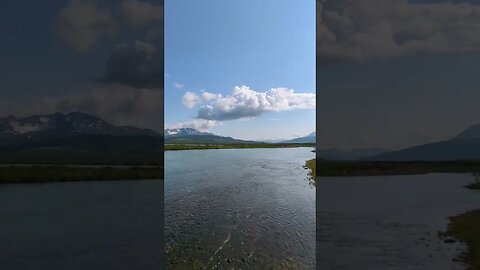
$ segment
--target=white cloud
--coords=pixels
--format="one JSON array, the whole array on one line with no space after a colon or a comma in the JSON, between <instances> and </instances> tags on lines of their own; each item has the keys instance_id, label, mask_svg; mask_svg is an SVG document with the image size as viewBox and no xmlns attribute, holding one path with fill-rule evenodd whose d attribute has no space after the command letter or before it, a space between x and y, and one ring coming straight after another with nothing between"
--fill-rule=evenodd
<instances>
[{"instance_id":1,"label":"white cloud","mask_svg":"<svg viewBox=\"0 0 480 270\"><path fill-rule=\"evenodd\" d=\"M199 96L195 93L187 91L183 96L182 98L182 102L187 108L191 109L197 105L201 100Z\"/></svg>"},{"instance_id":2,"label":"white cloud","mask_svg":"<svg viewBox=\"0 0 480 270\"><path fill-rule=\"evenodd\" d=\"M217 99L222 97L222 95L220 94L215 94L208 92L205 91L201 93L201 97L204 101L208 101Z\"/></svg>"},{"instance_id":3,"label":"white cloud","mask_svg":"<svg viewBox=\"0 0 480 270\"><path fill-rule=\"evenodd\" d=\"M222 121L255 117L267 112L278 112L305 109L315 109L316 95L313 93L295 93L294 89L282 88L273 88L266 92L258 92L246 86L235 86L231 95L223 96L219 94L215 94L204 92L199 96L193 93L189 94L188 100L194 100L195 105L201 102L206 102L207 104L201 107L198 112L198 119ZM188 103L190 106L193 102Z\"/></svg>"},{"instance_id":4,"label":"white cloud","mask_svg":"<svg viewBox=\"0 0 480 270\"><path fill-rule=\"evenodd\" d=\"M193 128L204 132L209 130L214 127L218 124L218 122L213 120L195 119L194 120L186 122L178 123L168 127L171 128Z\"/></svg>"},{"instance_id":5,"label":"white cloud","mask_svg":"<svg viewBox=\"0 0 480 270\"><path fill-rule=\"evenodd\" d=\"M173 85L175 88L180 89L184 87L184 85L180 83L176 82L174 82Z\"/></svg>"}]
</instances>

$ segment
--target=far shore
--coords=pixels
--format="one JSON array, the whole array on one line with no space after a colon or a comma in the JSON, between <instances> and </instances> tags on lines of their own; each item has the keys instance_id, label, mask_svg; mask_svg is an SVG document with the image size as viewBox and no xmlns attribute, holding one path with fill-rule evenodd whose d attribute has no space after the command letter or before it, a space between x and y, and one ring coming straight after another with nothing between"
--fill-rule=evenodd
<instances>
[{"instance_id":1,"label":"far shore","mask_svg":"<svg viewBox=\"0 0 480 270\"><path fill-rule=\"evenodd\" d=\"M257 143L255 144L165 144L165 150L168 151L191 150L214 149L237 149L258 148L286 148L309 147L315 147L315 143L286 143L288 144L280 143Z\"/></svg>"},{"instance_id":2,"label":"far shore","mask_svg":"<svg viewBox=\"0 0 480 270\"><path fill-rule=\"evenodd\" d=\"M417 174L440 173L473 173L480 172L480 160L464 161L339 161L319 160L318 176L371 176L394 175L410 175Z\"/></svg>"},{"instance_id":3,"label":"far shore","mask_svg":"<svg viewBox=\"0 0 480 270\"><path fill-rule=\"evenodd\" d=\"M163 179L163 167L159 166L126 166L122 167L108 166L84 166L86 165L78 166L72 165L68 166L62 165L10 165L6 166L0 166L0 184L27 183L65 182L86 181L140 180L157 179Z\"/></svg>"}]
</instances>

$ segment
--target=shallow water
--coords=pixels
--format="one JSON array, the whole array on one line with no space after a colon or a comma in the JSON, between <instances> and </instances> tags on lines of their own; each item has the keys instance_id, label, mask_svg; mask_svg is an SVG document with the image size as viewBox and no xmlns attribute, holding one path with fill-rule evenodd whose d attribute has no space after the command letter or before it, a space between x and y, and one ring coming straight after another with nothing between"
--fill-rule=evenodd
<instances>
[{"instance_id":1,"label":"shallow water","mask_svg":"<svg viewBox=\"0 0 480 270\"><path fill-rule=\"evenodd\" d=\"M163 191L162 181L157 180L137 180L133 181L115 181L73 182L38 184L16 184L0 185L0 270L39 270L66 269L70 270L99 269L113 270L148 269L161 269L163 250L160 229L162 223Z\"/></svg>"},{"instance_id":2,"label":"shallow water","mask_svg":"<svg viewBox=\"0 0 480 270\"><path fill-rule=\"evenodd\" d=\"M465 265L451 260L465 248L458 243L445 243L438 237L437 232L445 230L448 223L447 217L456 215L469 210L480 208L480 193L462 187L474 180L470 174L429 174L427 175L359 177L320 177L317 184L317 261L318 269L339 270L361 269L378 270L402 269L415 270L438 270L465 269Z\"/></svg>"},{"instance_id":3,"label":"shallow water","mask_svg":"<svg viewBox=\"0 0 480 270\"><path fill-rule=\"evenodd\" d=\"M291 148L289 149L236 149L214 150L173 151L165 153L165 229L167 260L167 269L315 269L315 189L309 184L307 171L303 166L306 160L313 158L312 148Z\"/></svg>"}]
</instances>

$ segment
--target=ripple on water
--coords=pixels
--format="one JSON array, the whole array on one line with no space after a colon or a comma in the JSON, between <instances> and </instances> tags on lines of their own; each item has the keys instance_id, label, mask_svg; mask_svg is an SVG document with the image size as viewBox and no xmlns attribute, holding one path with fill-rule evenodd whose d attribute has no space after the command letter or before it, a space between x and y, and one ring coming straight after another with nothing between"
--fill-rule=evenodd
<instances>
[{"instance_id":1,"label":"ripple on water","mask_svg":"<svg viewBox=\"0 0 480 270\"><path fill-rule=\"evenodd\" d=\"M249 269L313 269L315 264L315 190L305 183L307 171L301 167L306 160L313 157L309 149L268 149L260 151L256 150L244 151L242 155L237 153L230 155L226 152L219 151L219 157L209 156L211 164L198 156L184 155L189 161L182 160L183 164L194 164L190 171L182 173L182 167L167 169L170 163L181 157L166 157L166 198L165 207L166 221L167 259L168 269L227 269L231 267ZM196 177L205 171L207 165L207 176ZM236 170L230 170L233 163ZM241 163L241 169L235 166ZM182 184L189 187L182 189Z\"/></svg>"}]
</instances>

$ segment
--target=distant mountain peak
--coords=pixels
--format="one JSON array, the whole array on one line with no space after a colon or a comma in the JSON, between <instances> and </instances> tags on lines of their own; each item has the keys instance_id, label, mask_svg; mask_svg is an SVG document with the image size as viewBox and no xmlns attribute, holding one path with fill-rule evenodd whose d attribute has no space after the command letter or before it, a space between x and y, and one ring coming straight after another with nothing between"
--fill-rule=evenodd
<instances>
[{"instance_id":1,"label":"distant mountain peak","mask_svg":"<svg viewBox=\"0 0 480 270\"><path fill-rule=\"evenodd\" d=\"M457 140L462 140L475 139L480 138L480 124L476 124L478 125L474 125L466 129L459 134L455 137L452 139Z\"/></svg>"},{"instance_id":2,"label":"distant mountain peak","mask_svg":"<svg viewBox=\"0 0 480 270\"><path fill-rule=\"evenodd\" d=\"M93 135L142 135L159 136L160 134L154 130L138 128L129 126L116 126L96 116L81 112L71 112L67 113L57 112L52 114L34 115L19 117L15 116L11 116L0 118L0 137L5 140L1 144L9 143L7 139L14 139L19 140L27 138L43 139L63 137L78 134Z\"/></svg>"},{"instance_id":3,"label":"distant mountain peak","mask_svg":"<svg viewBox=\"0 0 480 270\"><path fill-rule=\"evenodd\" d=\"M175 128L165 129L165 136L171 137L186 136L205 135L214 135L211 133L198 131L197 129L191 128L185 127L187 128Z\"/></svg>"},{"instance_id":4,"label":"distant mountain peak","mask_svg":"<svg viewBox=\"0 0 480 270\"><path fill-rule=\"evenodd\" d=\"M282 143L315 143L316 141L316 132L312 132L306 136L283 141Z\"/></svg>"},{"instance_id":5,"label":"distant mountain peak","mask_svg":"<svg viewBox=\"0 0 480 270\"><path fill-rule=\"evenodd\" d=\"M249 141L237 139L230 137L222 136L211 133L198 131L197 129L191 128L172 128L168 129L165 129L165 142L169 144L221 144L244 143L260 143L255 141Z\"/></svg>"}]
</instances>

